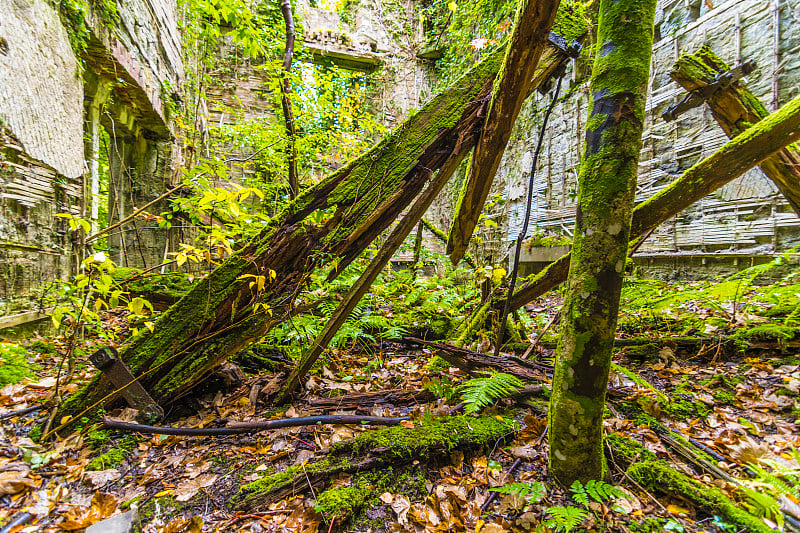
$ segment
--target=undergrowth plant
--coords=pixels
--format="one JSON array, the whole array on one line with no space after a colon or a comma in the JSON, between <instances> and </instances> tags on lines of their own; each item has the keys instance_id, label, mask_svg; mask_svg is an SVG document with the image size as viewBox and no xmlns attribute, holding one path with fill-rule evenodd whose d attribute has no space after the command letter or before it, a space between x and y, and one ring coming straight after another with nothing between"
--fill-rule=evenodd
<instances>
[{"instance_id":1,"label":"undergrowth plant","mask_svg":"<svg viewBox=\"0 0 800 533\"><path fill-rule=\"evenodd\" d=\"M465 410L466 414L477 412L501 398L507 397L522 388L524 384L520 379L515 376L509 374L498 372L485 372L486 377L480 378L472 378L461 385L458 389L464 402L466 403Z\"/></svg>"}]
</instances>

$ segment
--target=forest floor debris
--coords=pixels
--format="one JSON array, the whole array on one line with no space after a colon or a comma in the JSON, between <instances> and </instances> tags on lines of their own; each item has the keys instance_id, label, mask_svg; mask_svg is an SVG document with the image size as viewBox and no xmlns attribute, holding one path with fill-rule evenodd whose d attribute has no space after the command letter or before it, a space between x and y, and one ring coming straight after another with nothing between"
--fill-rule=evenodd
<instances>
[{"instance_id":1,"label":"forest floor debris","mask_svg":"<svg viewBox=\"0 0 800 533\"><path fill-rule=\"evenodd\" d=\"M48 410L14 414L51 400L65 339L37 338L20 342L3 341L1 355L9 380L0 391L3 442L0 453L0 528L29 513L29 518L11 531L81 531L95 522L135 510L134 530L150 533L216 531L470 531L497 532L558 531L738 531L742 528L700 502L642 487L625 472L625 453L610 454L608 482L562 489L547 476L546 397L534 397L528 406L498 405L485 412L514 422L516 430L503 441L473 451L454 449L436 461L418 461L373 471L343 472L315 491L300 482L291 497L237 512L232 503L241 486L289 469L301 472L333 446L375 429L360 424L320 425L277 429L252 435L185 437L110 432L93 425L60 440L37 444L29 432ZM792 282L756 288L733 282L672 284L633 281L626 284L619 337L651 337L654 343L620 347L610 385L606 432L639 444L654 460L666 461L670 468L724 494L769 526L789 528L799 518L800 444L800 363L792 321L800 291ZM261 402L272 375L254 375L224 391L214 386L197 392L169 408L167 424L181 427L220 427L233 422L327 414L411 416L408 429L449 412L460 401L458 385L468 378L463 371L448 366L433 372L428 365L436 350L378 341L340 348L327 353L324 365L306 379L302 396L292 405L267 412ZM528 307L535 326L542 329L557 309L558 296L550 295ZM681 452L675 441L683 442L733 481L711 474ZM548 364L557 332L554 326L530 358ZM60 389L71 393L94 373L85 365L78 365L76 380ZM689 348L669 341L670 335L706 337L707 343ZM79 360L96 348L97 339L86 339L78 345ZM734 338L735 350L716 350L715 339ZM107 314L107 327L124 322L124 315ZM387 388L396 402L375 400ZM20 364L20 356L26 361L21 375L9 373ZM345 400L369 395L371 403ZM123 419L131 415L123 411L107 414ZM493 494L498 494L484 512L481 508ZM397 390L418 392L398 396ZM347 409L337 409L337 397Z\"/></svg>"}]
</instances>

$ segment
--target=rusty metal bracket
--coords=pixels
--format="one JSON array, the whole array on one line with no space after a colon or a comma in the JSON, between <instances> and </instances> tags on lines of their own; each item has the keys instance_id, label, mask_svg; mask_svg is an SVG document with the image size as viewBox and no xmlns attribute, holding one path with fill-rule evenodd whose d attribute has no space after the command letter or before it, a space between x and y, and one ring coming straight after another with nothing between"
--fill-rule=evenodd
<instances>
[{"instance_id":1,"label":"rusty metal bracket","mask_svg":"<svg viewBox=\"0 0 800 533\"><path fill-rule=\"evenodd\" d=\"M555 31L551 31L548 38L549 43L558 49L567 59L562 61L554 70L547 79L543 80L537 89L539 93L544 95L552 89L553 80L562 77L566 70L567 64L569 59L574 59L580 56L583 46L581 43L576 40L568 43L566 39Z\"/></svg>"},{"instance_id":2,"label":"rusty metal bracket","mask_svg":"<svg viewBox=\"0 0 800 533\"><path fill-rule=\"evenodd\" d=\"M130 369L118 356L117 350L112 347L106 347L98 350L89 357L90 362L106 376L115 388L122 389L121 394L130 406L139 411L138 419L147 423L152 423L162 419L164 415L163 410L152 398L140 382L135 379Z\"/></svg>"},{"instance_id":3,"label":"rusty metal bracket","mask_svg":"<svg viewBox=\"0 0 800 533\"><path fill-rule=\"evenodd\" d=\"M550 43L570 58L575 58L579 57L583 47L578 41L574 40L569 44L566 39L555 31L551 31L548 39Z\"/></svg>"},{"instance_id":4,"label":"rusty metal bracket","mask_svg":"<svg viewBox=\"0 0 800 533\"><path fill-rule=\"evenodd\" d=\"M681 102L667 108L662 114L662 118L666 121L671 121L676 120L678 116L690 109L700 106L713 96L717 91L727 89L735 82L754 71L756 68L756 63L752 60L746 60L732 69L720 73L716 76L714 81L707 85L688 92Z\"/></svg>"}]
</instances>

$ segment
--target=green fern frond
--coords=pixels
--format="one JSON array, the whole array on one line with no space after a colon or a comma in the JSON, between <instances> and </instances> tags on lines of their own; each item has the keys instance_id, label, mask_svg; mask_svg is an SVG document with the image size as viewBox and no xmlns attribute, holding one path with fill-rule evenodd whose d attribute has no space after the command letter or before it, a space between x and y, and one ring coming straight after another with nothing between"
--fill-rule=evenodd
<instances>
[{"instance_id":1,"label":"green fern frond","mask_svg":"<svg viewBox=\"0 0 800 533\"><path fill-rule=\"evenodd\" d=\"M588 515L588 511L575 507L571 507L554 506L547 509L552 518L545 520L545 525L549 528L553 528L557 531L563 531L568 533L580 525Z\"/></svg>"},{"instance_id":2,"label":"green fern frond","mask_svg":"<svg viewBox=\"0 0 800 533\"><path fill-rule=\"evenodd\" d=\"M570 488L574 501L588 508L590 499L601 503L613 499L625 497L626 495L619 487L597 480L590 480L584 485L579 481L575 480Z\"/></svg>"},{"instance_id":3,"label":"green fern frond","mask_svg":"<svg viewBox=\"0 0 800 533\"><path fill-rule=\"evenodd\" d=\"M520 389L524 386L523 382L515 376L509 374L494 372L490 372L486 378L473 378L462 384L459 388L463 401L467 404L465 408L465 413L469 414L479 411L499 399L510 395Z\"/></svg>"},{"instance_id":4,"label":"green fern frond","mask_svg":"<svg viewBox=\"0 0 800 533\"><path fill-rule=\"evenodd\" d=\"M531 503L536 503L542 500L547 491L546 487L543 483L536 481L530 483L520 482L507 484L500 487L489 489L489 491L497 492L503 494L509 494L518 496L520 498L525 498Z\"/></svg>"}]
</instances>

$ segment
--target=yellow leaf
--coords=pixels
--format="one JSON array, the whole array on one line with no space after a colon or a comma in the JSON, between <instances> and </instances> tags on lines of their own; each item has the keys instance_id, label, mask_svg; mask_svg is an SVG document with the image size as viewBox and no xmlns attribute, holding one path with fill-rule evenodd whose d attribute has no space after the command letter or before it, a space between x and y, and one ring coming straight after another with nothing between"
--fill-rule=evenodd
<instances>
[{"instance_id":1,"label":"yellow leaf","mask_svg":"<svg viewBox=\"0 0 800 533\"><path fill-rule=\"evenodd\" d=\"M173 491L173 489L169 489L156 493L153 497L153 498L157 498L165 496L171 494Z\"/></svg>"},{"instance_id":2,"label":"yellow leaf","mask_svg":"<svg viewBox=\"0 0 800 533\"><path fill-rule=\"evenodd\" d=\"M675 504L671 504L667 506L667 510L672 513L675 514L689 514L689 510L679 506L679 505Z\"/></svg>"}]
</instances>

